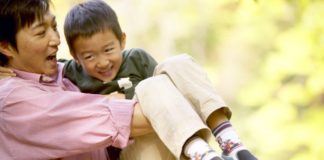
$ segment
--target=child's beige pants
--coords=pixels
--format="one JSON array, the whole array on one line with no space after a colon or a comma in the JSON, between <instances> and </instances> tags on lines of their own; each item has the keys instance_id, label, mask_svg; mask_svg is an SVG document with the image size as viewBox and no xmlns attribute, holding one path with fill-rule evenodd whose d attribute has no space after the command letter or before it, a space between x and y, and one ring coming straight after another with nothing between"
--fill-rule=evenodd
<instances>
[{"instance_id":1,"label":"child's beige pants","mask_svg":"<svg viewBox=\"0 0 324 160\"><path fill-rule=\"evenodd\" d=\"M198 64L196 64L190 56L183 54L168 59L157 66L154 73L154 76L139 83L135 90L136 98L140 104L145 115L150 121L155 131L155 133L135 138L135 142L130 145L122 151L121 159L130 160L159 160L180 159L184 143L194 134L198 135L208 141L212 138L210 130L205 123L210 114L219 109L223 109L224 112L230 119L231 113L222 99L218 95L214 89L206 74Z\"/></svg>"}]
</instances>

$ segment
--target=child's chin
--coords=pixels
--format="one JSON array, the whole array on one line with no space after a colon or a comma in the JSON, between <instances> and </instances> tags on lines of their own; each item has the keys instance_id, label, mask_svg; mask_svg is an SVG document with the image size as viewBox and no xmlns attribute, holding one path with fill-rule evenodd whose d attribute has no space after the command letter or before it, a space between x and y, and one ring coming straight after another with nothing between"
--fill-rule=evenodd
<instances>
[{"instance_id":1,"label":"child's chin","mask_svg":"<svg viewBox=\"0 0 324 160\"><path fill-rule=\"evenodd\" d=\"M112 81L113 80L109 77L99 77L101 78L97 78L106 83L107 83Z\"/></svg>"}]
</instances>

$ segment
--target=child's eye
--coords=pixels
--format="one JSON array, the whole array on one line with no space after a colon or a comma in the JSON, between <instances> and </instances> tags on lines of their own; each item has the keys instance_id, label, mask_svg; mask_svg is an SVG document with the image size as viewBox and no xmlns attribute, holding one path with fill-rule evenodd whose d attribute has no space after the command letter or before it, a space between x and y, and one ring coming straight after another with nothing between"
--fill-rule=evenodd
<instances>
[{"instance_id":1,"label":"child's eye","mask_svg":"<svg viewBox=\"0 0 324 160\"><path fill-rule=\"evenodd\" d=\"M94 58L94 55L85 55L84 58L86 60L90 60Z\"/></svg>"},{"instance_id":2,"label":"child's eye","mask_svg":"<svg viewBox=\"0 0 324 160\"><path fill-rule=\"evenodd\" d=\"M113 48L108 48L103 51L106 53L107 53L113 50Z\"/></svg>"}]
</instances>

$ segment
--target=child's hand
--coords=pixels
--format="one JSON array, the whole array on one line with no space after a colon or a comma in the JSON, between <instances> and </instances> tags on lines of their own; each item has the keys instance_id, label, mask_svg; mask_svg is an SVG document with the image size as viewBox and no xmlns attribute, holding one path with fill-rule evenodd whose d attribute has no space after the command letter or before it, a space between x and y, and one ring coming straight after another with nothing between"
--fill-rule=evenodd
<instances>
[{"instance_id":1,"label":"child's hand","mask_svg":"<svg viewBox=\"0 0 324 160\"><path fill-rule=\"evenodd\" d=\"M107 95L106 96L113 99L126 99L125 96L126 95L121 93L115 92L112 93Z\"/></svg>"},{"instance_id":2,"label":"child's hand","mask_svg":"<svg viewBox=\"0 0 324 160\"><path fill-rule=\"evenodd\" d=\"M0 79L2 79L8 77L13 77L17 75L12 71L14 70L11 70L11 69L0 66Z\"/></svg>"}]
</instances>

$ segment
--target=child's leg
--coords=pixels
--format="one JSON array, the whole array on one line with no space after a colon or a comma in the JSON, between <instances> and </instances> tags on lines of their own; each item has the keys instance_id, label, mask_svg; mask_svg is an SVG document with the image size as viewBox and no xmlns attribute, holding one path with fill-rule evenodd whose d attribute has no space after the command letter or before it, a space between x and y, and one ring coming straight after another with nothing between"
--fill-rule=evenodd
<instances>
[{"instance_id":1,"label":"child's leg","mask_svg":"<svg viewBox=\"0 0 324 160\"><path fill-rule=\"evenodd\" d=\"M256 158L250 154L244 147L240 141L236 133L228 120L231 116L231 112L224 102L221 97L218 96L207 76L207 75L199 65L195 63L191 57L187 55L179 55L166 60L158 65L155 70L155 75L162 74L166 74L172 81L177 88L193 105L200 116L208 125L213 131L214 136L217 138L217 141L223 151L224 155L229 155L235 159L239 158L239 160L253 160ZM231 147L227 146L232 143L235 145L230 145Z\"/></svg>"},{"instance_id":2,"label":"child's leg","mask_svg":"<svg viewBox=\"0 0 324 160\"><path fill-rule=\"evenodd\" d=\"M198 115L191 105L176 88L170 80L166 75L160 75L149 78L143 81L137 86L135 90L136 96L138 100L143 112L146 117L150 122L153 128L159 137L162 141L177 158L180 158L182 152L184 148L186 148L185 144L190 137L197 135L203 139L207 140L211 137L211 133L209 129ZM206 147L202 148L198 147L193 147L194 152L201 154L206 153L213 149ZM189 143L189 146L196 145L197 143ZM197 144L203 147L202 143ZM203 153L199 150L204 149ZM191 152L191 149L187 150Z\"/></svg>"},{"instance_id":3,"label":"child's leg","mask_svg":"<svg viewBox=\"0 0 324 160\"><path fill-rule=\"evenodd\" d=\"M149 133L151 134L147 134L140 136L133 137L133 142L123 149L120 155L120 160L176 160L175 156L168 149L159 138L157 134L155 133ZM138 101L137 97L135 96L134 95L133 100Z\"/></svg>"},{"instance_id":4,"label":"child's leg","mask_svg":"<svg viewBox=\"0 0 324 160\"><path fill-rule=\"evenodd\" d=\"M195 108L198 113L206 123L208 117L214 112L219 109L223 110L223 111L227 118L230 118L231 112L221 97L217 93L212 84L208 78L207 75L199 65L195 63L193 59L188 55L184 54L182 55L174 56L165 60L161 63L155 68L154 75L165 74L167 75L176 87L181 93L183 95L190 101Z\"/></svg>"},{"instance_id":5,"label":"child's leg","mask_svg":"<svg viewBox=\"0 0 324 160\"><path fill-rule=\"evenodd\" d=\"M155 133L151 133L146 135L135 137L134 138L134 142L130 144L125 148L122 151L120 157L121 160L176 160L175 156L168 149L159 138L157 134Z\"/></svg>"}]
</instances>

